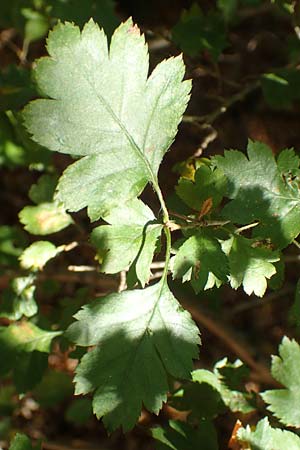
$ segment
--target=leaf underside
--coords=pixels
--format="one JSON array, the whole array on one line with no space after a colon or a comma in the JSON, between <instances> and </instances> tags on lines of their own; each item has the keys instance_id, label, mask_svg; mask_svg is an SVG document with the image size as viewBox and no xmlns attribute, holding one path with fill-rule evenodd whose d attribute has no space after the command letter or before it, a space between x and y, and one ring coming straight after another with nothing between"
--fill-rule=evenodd
<instances>
[{"instance_id":1,"label":"leaf underside","mask_svg":"<svg viewBox=\"0 0 300 450\"><path fill-rule=\"evenodd\" d=\"M67 209L75 212L87 206L89 217L93 220L108 214L111 209L139 195L148 182L156 183L158 170L161 160L173 141L180 121L189 99L191 81L182 81L184 74L184 65L181 56L165 60L156 67L148 79L149 63L148 48L138 28L129 19L114 32L109 50L105 33L91 20L86 24L81 33L78 27L70 23L58 24L50 34L47 43L49 57L41 58L37 63L35 74L39 89L46 98L33 101L24 110L25 124L35 140L51 150L83 157L68 167L59 182L58 189Z\"/></svg>"}]
</instances>

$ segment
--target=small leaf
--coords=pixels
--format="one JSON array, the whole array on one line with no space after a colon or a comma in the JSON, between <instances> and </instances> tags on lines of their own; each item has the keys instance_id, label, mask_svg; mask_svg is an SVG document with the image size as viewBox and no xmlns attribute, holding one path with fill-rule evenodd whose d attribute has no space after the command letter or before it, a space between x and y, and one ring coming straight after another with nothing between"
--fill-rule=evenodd
<instances>
[{"instance_id":1,"label":"small leaf","mask_svg":"<svg viewBox=\"0 0 300 450\"><path fill-rule=\"evenodd\" d=\"M155 217L150 209L144 203L136 199L111 211L110 215L103 217L111 225L103 225L94 229L91 236L92 243L96 246L101 262L101 270L106 273L116 273L126 269L133 265L138 278L143 287L148 282L150 275L150 267L155 249L157 240L161 233L162 225L156 221Z\"/></svg>"},{"instance_id":2,"label":"small leaf","mask_svg":"<svg viewBox=\"0 0 300 450\"><path fill-rule=\"evenodd\" d=\"M197 3L194 3L189 10L184 11L179 21L172 30L172 39L182 50L184 52L191 56L196 56L205 50L209 52L214 60L217 61L219 56L227 45L224 24L221 17L218 13L210 12L205 17Z\"/></svg>"},{"instance_id":3,"label":"small leaf","mask_svg":"<svg viewBox=\"0 0 300 450\"><path fill-rule=\"evenodd\" d=\"M212 205L215 209L220 203L226 190L226 179L222 171L218 169L214 170L203 164L195 173L194 181L190 180L185 177L181 178L176 189L177 194L189 207L197 211L201 210L205 201L210 198L212 199Z\"/></svg>"},{"instance_id":4,"label":"small leaf","mask_svg":"<svg viewBox=\"0 0 300 450\"><path fill-rule=\"evenodd\" d=\"M262 87L264 96L266 100L269 105L276 109L280 109L287 108L291 107L294 101L299 100L300 96L299 92L300 86L300 70L293 68L287 69L281 69L273 73L267 73L262 76Z\"/></svg>"},{"instance_id":5,"label":"small leaf","mask_svg":"<svg viewBox=\"0 0 300 450\"><path fill-rule=\"evenodd\" d=\"M257 241L249 239L237 235L222 243L222 247L224 252L227 254L229 262L230 272L229 278L231 287L235 289L243 285L244 290L249 296L253 293L262 298L267 288L267 280L271 278L276 272L276 269L273 263L280 260L278 253L272 251L267 248L257 246Z\"/></svg>"},{"instance_id":6,"label":"small leaf","mask_svg":"<svg viewBox=\"0 0 300 450\"><path fill-rule=\"evenodd\" d=\"M151 432L153 438L157 441L155 447L158 450L172 449L173 450L218 450L217 434L214 426L212 422L202 419L198 425L193 427L187 423L171 421L169 421L169 426L165 426L164 428L158 427L152 428Z\"/></svg>"},{"instance_id":7,"label":"small leaf","mask_svg":"<svg viewBox=\"0 0 300 450\"><path fill-rule=\"evenodd\" d=\"M23 315L27 317L31 317L35 315L38 311L37 304L35 298L35 291L36 289L34 276L30 275L26 277L16 277L11 283L10 287L3 292L1 300L0 313L0 317L4 317L10 320L17 320L21 319Z\"/></svg>"},{"instance_id":8,"label":"small leaf","mask_svg":"<svg viewBox=\"0 0 300 450\"><path fill-rule=\"evenodd\" d=\"M39 450L40 448L40 446L38 446L34 448L30 440L25 434L17 433L12 440L10 445L9 450Z\"/></svg>"},{"instance_id":9,"label":"small leaf","mask_svg":"<svg viewBox=\"0 0 300 450\"><path fill-rule=\"evenodd\" d=\"M51 203L42 203L36 206L26 206L20 211L19 216L20 221L24 226L25 230L35 235L45 235L57 232L65 228L70 225L73 221L70 215L66 213L62 205L57 204L55 201Z\"/></svg>"},{"instance_id":10,"label":"small leaf","mask_svg":"<svg viewBox=\"0 0 300 450\"><path fill-rule=\"evenodd\" d=\"M264 418L257 424L256 428L253 432L249 425L245 428L239 428L237 435L239 440L250 445L252 450L281 450L285 449L294 450L300 450L300 438L295 434L289 431L278 429L280 428L273 428L269 425L268 418Z\"/></svg>"},{"instance_id":11,"label":"small leaf","mask_svg":"<svg viewBox=\"0 0 300 450\"><path fill-rule=\"evenodd\" d=\"M283 423L288 426L292 426L300 428L300 412L299 408L300 396L300 383L298 374L300 370L300 345L294 340L284 337L279 347L279 356L272 356L272 365L271 372L274 378L280 383L286 387L286 389L279 389L266 391L261 394L265 402L269 404L268 409Z\"/></svg>"},{"instance_id":12,"label":"small leaf","mask_svg":"<svg viewBox=\"0 0 300 450\"><path fill-rule=\"evenodd\" d=\"M56 256L60 251L55 245L48 241L37 241L32 244L26 248L20 257L20 263L23 268L28 269L42 270L44 266L48 261Z\"/></svg>"},{"instance_id":13,"label":"small leaf","mask_svg":"<svg viewBox=\"0 0 300 450\"><path fill-rule=\"evenodd\" d=\"M173 278L178 278L182 277L184 281L190 280L196 292L209 287L210 273L220 280L226 282L228 274L228 261L226 256L223 252L220 244L213 234L206 230L202 230L197 232L186 240L179 248L173 262Z\"/></svg>"},{"instance_id":14,"label":"small leaf","mask_svg":"<svg viewBox=\"0 0 300 450\"><path fill-rule=\"evenodd\" d=\"M55 175L44 174L38 179L37 183L32 185L29 191L29 197L33 202L37 204L44 203L48 203L53 201L54 194L58 179L59 178Z\"/></svg>"},{"instance_id":15,"label":"small leaf","mask_svg":"<svg viewBox=\"0 0 300 450\"><path fill-rule=\"evenodd\" d=\"M92 409L92 403L90 399L88 398L79 398L81 399L76 399L71 403L66 412L65 416L67 421L78 425L82 425L86 424L93 414Z\"/></svg>"},{"instance_id":16,"label":"small leaf","mask_svg":"<svg viewBox=\"0 0 300 450\"><path fill-rule=\"evenodd\" d=\"M97 346L82 358L76 372L76 394L85 394L94 390L93 407L94 412L99 418L103 416L104 423L108 429L112 430L122 425L124 430L131 429L141 412L142 404L149 410L157 414L166 398L168 387L168 375L178 378L189 378L192 367L192 358L197 357L197 344L199 344L198 330L187 311L183 311L169 290L167 285L162 281L143 290L126 291L99 299L86 306L75 316L78 321L69 327L67 335L70 340L81 346Z\"/></svg>"},{"instance_id":17,"label":"small leaf","mask_svg":"<svg viewBox=\"0 0 300 450\"><path fill-rule=\"evenodd\" d=\"M24 392L30 389L39 382L48 364L48 356L53 338L61 334L60 332L52 332L43 330L28 322L21 322L23 323L13 324L8 327L0 329L0 356L1 360L0 375L5 375L12 370L15 384L18 392Z\"/></svg>"}]
</instances>

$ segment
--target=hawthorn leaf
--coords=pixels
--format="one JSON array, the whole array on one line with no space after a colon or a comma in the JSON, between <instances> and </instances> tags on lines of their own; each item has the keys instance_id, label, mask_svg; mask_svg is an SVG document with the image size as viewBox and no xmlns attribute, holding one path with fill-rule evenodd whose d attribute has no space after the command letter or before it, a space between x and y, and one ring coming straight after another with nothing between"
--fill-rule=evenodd
<instances>
[{"instance_id":1,"label":"hawthorn leaf","mask_svg":"<svg viewBox=\"0 0 300 450\"><path fill-rule=\"evenodd\" d=\"M42 270L44 266L48 261L56 256L60 251L55 245L48 241L36 241L24 250L20 257L20 266L26 269Z\"/></svg>"},{"instance_id":2,"label":"hawthorn leaf","mask_svg":"<svg viewBox=\"0 0 300 450\"><path fill-rule=\"evenodd\" d=\"M289 431L284 430L277 428L273 428L270 426L267 416L257 424L256 428L253 432L248 424L246 428L240 428L237 433L238 440L244 443L250 444L252 450L281 450L285 449L294 450L300 450L300 438L295 434Z\"/></svg>"},{"instance_id":3,"label":"hawthorn leaf","mask_svg":"<svg viewBox=\"0 0 300 450\"><path fill-rule=\"evenodd\" d=\"M9 450L40 450L41 446L42 445L38 445L34 448L29 438L24 434L20 433L16 433L10 444Z\"/></svg>"},{"instance_id":4,"label":"hawthorn leaf","mask_svg":"<svg viewBox=\"0 0 300 450\"><path fill-rule=\"evenodd\" d=\"M139 280L143 286L148 282L150 275L150 265L152 261L157 241L161 233L162 228L162 224L158 223L151 209L140 200L135 199L118 208L113 209L108 216L103 217L111 225L103 225L94 229L91 236L91 242L96 246L100 260L102 259L101 270L106 273L116 273L126 269L133 264L135 265L135 271Z\"/></svg>"},{"instance_id":5,"label":"hawthorn leaf","mask_svg":"<svg viewBox=\"0 0 300 450\"><path fill-rule=\"evenodd\" d=\"M206 230L197 231L197 232L186 240L179 248L177 253L173 261L173 278L183 278L183 281L191 281L192 285L196 292L210 287L210 273L219 280L226 282L229 273L228 270L228 262L227 257L223 251L219 242L210 231Z\"/></svg>"},{"instance_id":6,"label":"hawthorn leaf","mask_svg":"<svg viewBox=\"0 0 300 450\"><path fill-rule=\"evenodd\" d=\"M29 191L29 198L36 204L52 202L53 200L56 187L59 178L55 175L44 174L38 179L37 183L32 185Z\"/></svg>"},{"instance_id":7,"label":"hawthorn leaf","mask_svg":"<svg viewBox=\"0 0 300 450\"><path fill-rule=\"evenodd\" d=\"M17 227L6 225L0 225L0 264L4 266L8 266L13 267L18 265L18 258L22 252L23 249L26 244L26 240L24 235L22 231Z\"/></svg>"},{"instance_id":8,"label":"hawthorn leaf","mask_svg":"<svg viewBox=\"0 0 300 450\"><path fill-rule=\"evenodd\" d=\"M31 274L26 277L17 277L12 280L10 287L3 291L1 300L0 313L0 317L4 317L11 320L19 320L23 315L27 317L32 317L37 313L38 309L37 304L35 298L35 292L36 288L35 283L35 277Z\"/></svg>"},{"instance_id":9,"label":"hawthorn leaf","mask_svg":"<svg viewBox=\"0 0 300 450\"><path fill-rule=\"evenodd\" d=\"M201 211L204 202L210 198L212 199L212 207L214 208L218 206L222 200L224 193L226 190L226 178L221 170L218 169L212 170L209 166L203 165L195 171L194 181L183 177L179 181L176 191L177 195L191 208L198 211Z\"/></svg>"},{"instance_id":10,"label":"hawthorn leaf","mask_svg":"<svg viewBox=\"0 0 300 450\"><path fill-rule=\"evenodd\" d=\"M262 298L267 288L267 280L269 279L276 273L276 269L273 263L280 260L279 254L265 247L257 247L257 241L253 239L248 239L238 235L236 235L227 240L222 243L222 249L228 255L230 273L229 278L230 284L233 289L236 289L242 285L245 292L249 295L253 294Z\"/></svg>"},{"instance_id":11,"label":"hawthorn leaf","mask_svg":"<svg viewBox=\"0 0 300 450\"><path fill-rule=\"evenodd\" d=\"M46 235L60 231L73 223L73 219L65 210L62 204L55 201L48 203L41 203L35 206L26 206L19 212L19 220L24 226L25 230L35 235Z\"/></svg>"},{"instance_id":12,"label":"hawthorn leaf","mask_svg":"<svg viewBox=\"0 0 300 450\"><path fill-rule=\"evenodd\" d=\"M66 208L71 211L77 211L87 206L89 217L93 220L108 214L110 210L139 195L149 181L157 186L157 173L161 160L173 141L189 98L191 81L182 81L184 74L184 65L181 56L163 61L153 71L148 80L149 60L147 45L137 26L129 19L117 28L112 37L109 50L104 32L91 19L84 27L81 33L78 27L69 23L57 25L49 35L47 45L49 56L38 60L35 72L39 88L46 98L33 101L24 110L25 123L34 140L51 150L83 157L67 168L59 182L58 188Z\"/></svg>"},{"instance_id":13,"label":"hawthorn leaf","mask_svg":"<svg viewBox=\"0 0 300 450\"><path fill-rule=\"evenodd\" d=\"M279 248L285 247L295 239L300 231L300 196L297 181L292 181L285 177L278 166L270 148L262 143L249 141L248 148L248 159L242 152L231 150L225 152L224 156L215 156L214 160L218 168L222 169L228 180L227 196L232 200L223 208L223 216L231 220L235 223L246 224L257 220L261 223L254 230L254 235L263 238L269 238ZM298 168L300 161L298 157Z\"/></svg>"},{"instance_id":14,"label":"hawthorn leaf","mask_svg":"<svg viewBox=\"0 0 300 450\"><path fill-rule=\"evenodd\" d=\"M300 363L300 346L295 340L284 337L279 347L279 356L272 356L272 363L271 372L274 378L287 389L268 390L261 394L265 402L269 404L268 409L283 423L288 426L292 426L300 428L300 412L299 408L300 396L300 383L299 379Z\"/></svg>"},{"instance_id":15,"label":"hawthorn leaf","mask_svg":"<svg viewBox=\"0 0 300 450\"><path fill-rule=\"evenodd\" d=\"M263 94L268 104L272 107L279 110L290 108L294 102L300 98L299 90L300 86L300 73L298 69L292 68L286 69L280 69L273 73L266 73L262 75L261 82Z\"/></svg>"},{"instance_id":16,"label":"hawthorn leaf","mask_svg":"<svg viewBox=\"0 0 300 450\"><path fill-rule=\"evenodd\" d=\"M220 14L214 12L210 12L205 16L197 3L194 3L189 10L184 10L178 22L172 29L172 39L182 50L184 52L191 56L196 56L203 51L207 51L211 55L213 60L216 62L224 49L227 45L225 29L224 23Z\"/></svg>"},{"instance_id":17,"label":"hawthorn leaf","mask_svg":"<svg viewBox=\"0 0 300 450\"><path fill-rule=\"evenodd\" d=\"M180 449L181 450L218 450L218 442L216 430L212 422L208 420L202 419L196 427L189 424L178 421L169 421L169 426L152 428L151 431L152 437L157 441L154 447L158 450L164 450L169 449L176 450Z\"/></svg>"},{"instance_id":18,"label":"hawthorn leaf","mask_svg":"<svg viewBox=\"0 0 300 450\"><path fill-rule=\"evenodd\" d=\"M188 382L174 397L175 407L182 410L191 410L194 417L203 418L212 418L224 410L225 405L233 412L241 412L246 414L254 410L250 402L251 396L245 390L238 386L230 387L227 379L219 372L223 364L223 368L228 361L224 360L216 364L213 372L203 369L194 370L192 373L192 383ZM240 366L232 368L232 373L237 378L236 372Z\"/></svg>"},{"instance_id":19,"label":"hawthorn leaf","mask_svg":"<svg viewBox=\"0 0 300 450\"><path fill-rule=\"evenodd\" d=\"M109 295L83 307L75 316L77 322L73 323L67 331L67 338L81 347L96 346L93 350L85 354L76 370L75 383L76 383L75 394L85 394L94 391L93 410L98 418L103 417L104 423L109 430L113 430L120 426L125 430L132 428L138 418L143 404L150 411L157 414L166 398L168 390L168 375L178 378L189 378L192 367L192 359L197 357L197 346L200 342L198 329L192 320L189 313L183 310L171 293L165 281L161 281L142 290L125 291Z\"/></svg>"},{"instance_id":20,"label":"hawthorn leaf","mask_svg":"<svg viewBox=\"0 0 300 450\"><path fill-rule=\"evenodd\" d=\"M31 323L27 322L21 322L9 326L0 328L0 356L1 360L0 375L6 375L8 372L13 371L13 378L18 392L24 392L30 389L39 382L48 365L48 356L53 338L61 334L60 331L53 332L43 330Z\"/></svg>"}]
</instances>

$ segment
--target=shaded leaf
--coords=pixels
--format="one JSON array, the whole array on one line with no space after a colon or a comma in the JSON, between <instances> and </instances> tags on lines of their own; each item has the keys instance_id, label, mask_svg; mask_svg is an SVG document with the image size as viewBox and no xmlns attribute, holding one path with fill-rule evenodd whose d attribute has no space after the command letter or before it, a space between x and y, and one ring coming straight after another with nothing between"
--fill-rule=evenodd
<instances>
[{"instance_id":1,"label":"shaded leaf","mask_svg":"<svg viewBox=\"0 0 300 450\"><path fill-rule=\"evenodd\" d=\"M213 170L207 166L203 165L195 171L194 181L184 177L180 179L176 191L177 195L191 208L197 211L200 211L206 199L212 198L213 208L217 207L220 203L226 190L226 179L222 171L218 169Z\"/></svg>"},{"instance_id":2,"label":"shaded leaf","mask_svg":"<svg viewBox=\"0 0 300 450\"><path fill-rule=\"evenodd\" d=\"M19 392L24 392L32 387L39 382L48 364L48 360L47 355L50 351L51 343L54 337L58 336L61 332L52 332L43 330L28 322L21 322L23 323L13 324L8 327L0 329L0 353L1 361L0 374L3 376L12 370L16 387Z\"/></svg>"},{"instance_id":3,"label":"shaded leaf","mask_svg":"<svg viewBox=\"0 0 300 450\"><path fill-rule=\"evenodd\" d=\"M230 284L233 289L236 289L242 285L245 292L249 295L253 293L259 297L263 296L267 288L267 280L271 278L276 272L275 265L272 263L279 261L279 254L265 247L257 246L257 240L248 239L238 235L237 235L222 243L222 250L227 254L229 262L229 268L230 272L229 276Z\"/></svg>"},{"instance_id":4,"label":"shaded leaf","mask_svg":"<svg viewBox=\"0 0 300 450\"><path fill-rule=\"evenodd\" d=\"M23 315L27 317L31 317L35 315L38 311L38 309L35 298L35 292L36 288L35 283L35 276L30 275L26 277L17 277L13 279L9 288L3 291L1 300L0 313L0 317L4 317L11 320L17 320L21 319Z\"/></svg>"},{"instance_id":5,"label":"shaded leaf","mask_svg":"<svg viewBox=\"0 0 300 450\"><path fill-rule=\"evenodd\" d=\"M164 428L156 427L151 429L152 437L157 441L154 447L158 450L172 449L175 450L219 450L216 431L214 425L209 420L202 420L197 427L193 427L187 423L171 421L169 421L169 426L165 426Z\"/></svg>"},{"instance_id":6,"label":"shaded leaf","mask_svg":"<svg viewBox=\"0 0 300 450\"><path fill-rule=\"evenodd\" d=\"M183 12L179 21L172 29L172 39L182 50L184 52L191 56L195 56L204 51L205 50L209 52L216 62L223 49L227 46L225 30L224 24L220 15L214 12L210 12L206 15L203 14L199 6L195 2L189 10Z\"/></svg>"},{"instance_id":7,"label":"shaded leaf","mask_svg":"<svg viewBox=\"0 0 300 450\"><path fill-rule=\"evenodd\" d=\"M101 271L108 273L116 273L126 269L133 264L137 276L143 287L148 282L150 275L150 267L155 249L157 240L161 233L162 225L156 221L154 214L144 203L136 199L111 211L110 215L103 217L111 225L103 225L94 229L91 236L91 240L97 249L101 264Z\"/></svg>"},{"instance_id":8,"label":"shaded leaf","mask_svg":"<svg viewBox=\"0 0 300 450\"><path fill-rule=\"evenodd\" d=\"M77 370L75 379L76 387L75 393L83 395L94 390L93 407L94 413L103 420L108 429L112 430L121 425L125 431L133 426L141 412L142 404L149 410L157 414L166 398L168 387L168 374L177 378L189 378L192 367L192 358L197 357L197 344L199 344L198 330L187 311L183 311L169 290L164 280L143 290L126 291L99 299L86 306L75 316L78 321L69 327L67 335L70 340L81 346L97 346L82 358Z\"/></svg>"},{"instance_id":9,"label":"shaded leaf","mask_svg":"<svg viewBox=\"0 0 300 450\"><path fill-rule=\"evenodd\" d=\"M228 261L226 256L223 252L219 242L209 230L202 230L197 232L186 240L179 248L173 263L173 278L183 278L183 281L191 281L196 293L203 289L209 288L210 273L220 280L226 282L228 274Z\"/></svg>"},{"instance_id":10,"label":"shaded leaf","mask_svg":"<svg viewBox=\"0 0 300 450\"><path fill-rule=\"evenodd\" d=\"M223 208L223 215L235 223L246 224L258 220L261 224L254 229L254 235L263 238L270 238L274 244L280 248L287 246L300 233L300 203L299 188L294 183L283 177L276 163L275 158L270 149L265 144L249 141L248 148L248 159L243 153L231 150L225 152L224 157L218 156L214 157L217 167L222 169L228 180L227 196L232 200Z\"/></svg>"}]
</instances>

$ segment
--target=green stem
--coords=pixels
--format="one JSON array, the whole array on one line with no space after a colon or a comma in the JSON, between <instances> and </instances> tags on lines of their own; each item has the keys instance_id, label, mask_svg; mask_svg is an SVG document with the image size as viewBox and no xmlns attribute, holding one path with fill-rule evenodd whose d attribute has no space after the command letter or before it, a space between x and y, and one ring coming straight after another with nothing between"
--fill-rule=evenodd
<instances>
[{"instance_id":1,"label":"green stem","mask_svg":"<svg viewBox=\"0 0 300 450\"><path fill-rule=\"evenodd\" d=\"M158 181L154 180L156 181L153 181L153 187L156 193L160 203L163 214L163 223L166 224L169 222L169 215L167 207L162 194L161 190L159 186Z\"/></svg>"},{"instance_id":2,"label":"green stem","mask_svg":"<svg viewBox=\"0 0 300 450\"><path fill-rule=\"evenodd\" d=\"M166 281L168 273L169 267L170 258L171 254L171 234L170 230L167 225L164 227L164 231L166 238L166 249L165 264L163 273L162 278L163 281Z\"/></svg>"}]
</instances>

